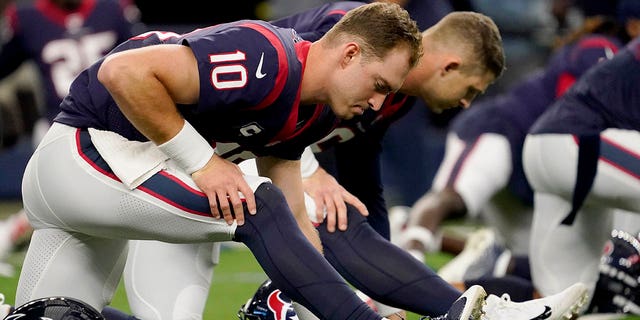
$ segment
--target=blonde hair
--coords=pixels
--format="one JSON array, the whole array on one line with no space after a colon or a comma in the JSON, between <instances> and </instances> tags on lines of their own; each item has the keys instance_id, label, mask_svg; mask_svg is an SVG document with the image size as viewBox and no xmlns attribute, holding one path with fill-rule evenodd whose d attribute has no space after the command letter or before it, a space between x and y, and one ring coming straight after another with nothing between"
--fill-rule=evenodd
<instances>
[{"instance_id":1,"label":"blonde hair","mask_svg":"<svg viewBox=\"0 0 640 320\"><path fill-rule=\"evenodd\" d=\"M323 38L330 44L334 44L345 39L357 41L362 48L364 57L375 57L382 60L393 49L399 46L405 46L409 48L411 53L409 60L410 66L415 66L421 57L423 52L420 32L415 21L410 18L408 12L395 3L373 2L348 11L346 15L325 34Z\"/></svg>"},{"instance_id":2,"label":"blonde hair","mask_svg":"<svg viewBox=\"0 0 640 320\"><path fill-rule=\"evenodd\" d=\"M448 47L462 46L469 56L470 61L477 62L473 64L481 71L489 71L494 74L496 79L500 77L505 69L505 55L501 36L498 28L494 21L489 17L481 13L466 11L451 12L443 18L435 25L426 32L432 32L432 39L438 44L443 44Z\"/></svg>"}]
</instances>

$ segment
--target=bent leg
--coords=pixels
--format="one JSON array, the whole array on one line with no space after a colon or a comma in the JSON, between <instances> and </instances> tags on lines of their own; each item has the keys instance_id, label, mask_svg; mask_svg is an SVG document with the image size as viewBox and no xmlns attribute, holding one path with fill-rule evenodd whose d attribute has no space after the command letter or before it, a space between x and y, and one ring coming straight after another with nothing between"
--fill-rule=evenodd
<instances>
[{"instance_id":1,"label":"bent leg","mask_svg":"<svg viewBox=\"0 0 640 320\"><path fill-rule=\"evenodd\" d=\"M78 298L99 310L109 303L118 284L125 263L127 248L127 240L98 238L56 229L38 229L34 231L21 273L16 296L16 305L21 305L31 300L52 296L69 296Z\"/></svg>"},{"instance_id":2,"label":"bent leg","mask_svg":"<svg viewBox=\"0 0 640 320\"><path fill-rule=\"evenodd\" d=\"M325 256L346 280L372 298L386 304L420 314L435 316L446 313L456 299L461 295L459 291L440 278L436 273L404 251L380 236L352 206L348 206L349 227L346 231L329 233L324 224L318 227L325 250Z\"/></svg>"},{"instance_id":3,"label":"bent leg","mask_svg":"<svg viewBox=\"0 0 640 320\"><path fill-rule=\"evenodd\" d=\"M572 284L582 282L591 286L595 285L598 274L598 266L602 248L609 236L611 230L613 217L607 210L600 208L585 207L579 211L574 222L571 226L561 224L566 212L570 211L570 203L564 199L556 195L536 193L530 255L532 279L535 287L544 296L556 294ZM567 250L571 250L569 256Z\"/></svg>"},{"instance_id":4,"label":"bent leg","mask_svg":"<svg viewBox=\"0 0 640 320\"><path fill-rule=\"evenodd\" d=\"M104 238L137 239L153 239L167 242L190 243L236 240L246 244L278 288L294 300L308 307L322 319L378 319L382 318L366 306L305 238L297 224L283 194L270 183L262 183L255 192L259 207L258 215L248 215L247 222L240 229L212 217L206 196L197 190L188 174L171 168L171 161L167 162L170 168L154 174L133 190L125 187L110 169L93 144L90 136L84 131L61 125L54 125L47 135L27 166L23 183L24 204L32 224L38 229L63 228L86 234L89 243L85 261L72 257L80 262L78 269L92 272L91 262L96 256L111 258L113 262L120 258L102 254L103 250L90 241L100 241ZM56 273L47 274L52 267L41 263L35 248L29 248L30 254L37 257L25 260L26 268L31 274L23 274L21 280L25 285L21 295L24 299L36 298L31 292L44 277L56 281ZM109 275L101 275L104 283L69 288L68 281L57 294L85 299L100 311L104 306L102 296L107 290L102 289ZM67 264L56 259L56 267L64 268ZM91 292L88 296L83 293L83 288ZM82 247L70 248L81 252ZM74 181L62 185L60 181ZM41 241L45 250L47 241ZM124 244L117 248L123 251Z\"/></svg>"},{"instance_id":5,"label":"bent leg","mask_svg":"<svg viewBox=\"0 0 640 320\"><path fill-rule=\"evenodd\" d=\"M154 241L131 240L130 247L124 274L124 281L129 303L132 313L141 319L150 320L162 320L201 319L205 308L214 268L218 260L220 243L182 244L176 244ZM162 290L158 290L158 283L162 283Z\"/></svg>"},{"instance_id":6,"label":"bent leg","mask_svg":"<svg viewBox=\"0 0 640 320\"><path fill-rule=\"evenodd\" d=\"M259 213L255 215L245 215L245 224L237 227L234 239L247 245L276 287L293 300L305 306L317 316L322 319L381 319L367 305L358 298L348 285L323 257L306 239L298 227L282 193L271 184L265 183L258 188L255 193Z\"/></svg>"}]
</instances>

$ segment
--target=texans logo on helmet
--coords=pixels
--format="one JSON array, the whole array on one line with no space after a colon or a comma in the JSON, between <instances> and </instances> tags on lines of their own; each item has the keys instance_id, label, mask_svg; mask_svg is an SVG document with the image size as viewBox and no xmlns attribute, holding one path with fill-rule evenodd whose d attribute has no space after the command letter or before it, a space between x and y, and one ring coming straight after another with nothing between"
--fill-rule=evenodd
<instances>
[{"instance_id":1,"label":"texans logo on helmet","mask_svg":"<svg viewBox=\"0 0 640 320\"><path fill-rule=\"evenodd\" d=\"M274 320L286 320L287 314L287 310L289 309L290 303L285 301L280 297L281 291L277 289L270 293L267 299L267 305L269 309L273 312L274 316Z\"/></svg>"}]
</instances>

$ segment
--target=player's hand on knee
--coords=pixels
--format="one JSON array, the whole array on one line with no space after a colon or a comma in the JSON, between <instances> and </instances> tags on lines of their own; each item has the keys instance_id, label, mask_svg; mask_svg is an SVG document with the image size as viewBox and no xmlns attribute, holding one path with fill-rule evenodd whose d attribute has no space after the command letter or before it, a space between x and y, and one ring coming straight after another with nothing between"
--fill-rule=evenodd
<instances>
[{"instance_id":1,"label":"player's hand on knee","mask_svg":"<svg viewBox=\"0 0 640 320\"><path fill-rule=\"evenodd\" d=\"M347 229L348 223L348 217L346 205L347 203L353 206L364 216L368 216L368 211L366 207L358 198L347 191L341 185L340 187L342 190L341 195L342 197L341 208L336 210L335 215L327 213L327 223L328 231L332 232L336 230L335 229L336 222L339 230L344 231ZM335 217L335 219L331 219L328 217Z\"/></svg>"},{"instance_id":2,"label":"player's hand on knee","mask_svg":"<svg viewBox=\"0 0 640 320\"><path fill-rule=\"evenodd\" d=\"M317 220L322 222L325 217L328 232L335 232L337 223L338 229L343 231L347 229L348 223L346 203L351 204L366 217L368 215L368 211L365 205L356 197L350 193L338 183L336 179L320 167L314 173L303 181L305 192L313 198L316 205L316 212ZM326 211L326 217L324 216Z\"/></svg>"},{"instance_id":3,"label":"player's hand on knee","mask_svg":"<svg viewBox=\"0 0 640 320\"><path fill-rule=\"evenodd\" d=\"M242 197L246 201L248 210L251 214L255 214L256 210L255 198L252 190L246 182L240 169L237 165L216 155L215 154L203 168L193 173L192 177L197 186L205 193L208 198L212 215L216 218L222 218L230 225L234 222L234 215L238 225L244 225L244 220L243 204Z\"/></svg>"}]
</instances>

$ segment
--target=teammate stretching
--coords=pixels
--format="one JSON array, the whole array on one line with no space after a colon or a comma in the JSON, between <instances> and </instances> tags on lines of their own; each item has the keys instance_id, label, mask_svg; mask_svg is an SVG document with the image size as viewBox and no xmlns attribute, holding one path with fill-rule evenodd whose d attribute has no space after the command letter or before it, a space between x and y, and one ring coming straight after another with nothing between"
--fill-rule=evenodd
<instances>
[{"instance_id":1,"label":"teammate stretching","mask_svg":"<svg viewBox=\"0 0 640 320\"><path fill-rule=\"evenodd\" d=\"M516 299L530 299L535 291L531 281L528 258L531 221L533 213L533 194L522 167L522 148L528 130L535 121L555 100L563 95L588 69L602 60L611 58L629 39L638 35L638 21L640 1L621 1L618 9L614 5L589 17L581 28L567 38L566 44L556 50L544 69L526 76L506 93L482 101L472 108L461 113L453 120L447 140L447 149L431 188L411 209L407 226L398 237L400 244L415 256L423 258L424 252L442 250L457 254L447 237L439 241L441 223L447 219L465 216L478 219L493 230L480 230L472 234L463 253L439 270L439 275L451 283L481 284L488 289L508 292Z\"/></svg>"},{"instance_id":2,"label":"teammate stretching","mask_svg":"<svg viewBox=\"0 0 640 320\"><path fill-rule=\"evenodd\" d=\"M620 209L640 213L640 131L640 89L640 38L636 38L610 60L602 61L591 69L558 101L551 106L534 124L525 141L523 155L525 173L534 190L534 212L532 234L533 240L530 255L534 285L543 294L552 294L562 290L563 286L574 281L582 281L590 285L595 285L602 246L611 236L613 210ZM628 264L638 259L634 257Z\"/></svg>"},{"instance_id":3,"label":"teammate stretching","mask_svg":"<svg viewBox=\"0 0 640 320\"><path fill-rule=\"evenodd\" d=\"M67 94L72 81L79 73L120 44L132 36L133 21L137 8L128 1L96 0L36 0L28 2L11 3L5 10L0 53L0 80L11 74L27 61L33 61L37 67L38 75L42 85L45 105L43 109L44 113L32 129L32 138L35 148L60 109L60 103ZM17 243L30 235L31 229L23 210L0 222L0 270L2 262Z\"/></svg>"},{"instance_id":4,"label":"teammate stretching","mask_svg":"<svg viewBox=\"0 0 640 320\"><path fill-rule=\"evenodd\" d=\"M307 191L315 198L320 216L316 216L316 210L310 210L312 220L326 223L318 227L327 258L347 280L377 300L421 314L436 316L447 311L462 293L436 277L434 272L388 242L388 224L379 181L380 173L377 165L380 139L389 124L409 109L414 99L403 94L391 94L379 111L366 110L363 115L340 123L329 135L316 144L315 148L327 148L337 142L344 142L352 138L341 150L352 149L350 156L340 157L343 164L352 164L349 169L340 173L347 183L347 189L335 185L336 181L314 163L303 165L305 173L311 175L305 182ZM477 13L456 13L444 19L438 26L428 30L423 35L425 54L417 68L412 70L400 90L423 98L436 108L447 108L470 104L476 94L484 90L501 72L504 61L498 31L491 20ZM149 241L136 241L129 257L125 281L134 313L157 319L168 317L177 310L198 314L202 313L213 266L208 258L211 248L189 247ZM361 4L353 2L338 2L274 22L280 25L294 25L303 36L312 37L322 33L317 31L338 21L347 10ZM531 319L545 311L545 302L560 315L571 310L579 300L581 291L579 287L553 299L520 305L501 300L496 295L490 298L492 308L499 306L508 313L528 311ZM168 298L156 289L159 278L152 271L159 264L163 264L163 272L170 272L170 278L181 280L165 283L165 287L175 298ZM343 199L350 203L354 200L348 192L353 190L366 202L369 215L366 220L353 206L345 206ZM477 31L476 41L470 50L460 44L468 37L469 30ZM218 146L219 152L233 156L241 153L232 145L223 144ZM322 188L333 188L339 193L321 197ZM190 304L182 303L176 298L188 294ZM324 221L322 213L325 207L329 217ZM341 232L328 232L336 229L337 220ZM484 310L494 316L495 309ZM476 54L487 58L478 60ZM302 157L309 160L310 153ZM181 259L170 259L177 256Z\"/></svg>"},{"instance_id":5,"label":"teammate stretching","mask_svg":"<svg viewBox=\"0 0 640 320\"><path fill-rule=\"evenodd\" d=\"M277 287L320 317L330 319L382 319L365 305L321 256L319 240L306 215L298 159L305 146L326 135L339 118L350 118L370 108L379 109L387 93L397 90L421 53L420 33L408 14L397 5L377 2L354 9L319 40L313 43L301 40L293 29L278 28L261 21L241 21L200 29L184 35L153 31L130 39L80 74L74 81L57 117L27 165L22 185L24 207L35 230L23 267L15 301L19 305L36 298L58 295L81 299L100 311L109 302L125 263L128 239L154 239L168 242L199 243L231 240L246 243ZM216 154L213 146L218 142L235 142L244 147L245 155L258 156L259 172L267 177L244 177L236 165ZM463 301L465 313L479 312L475 301Z\"/></svg>"}]
</instances>

